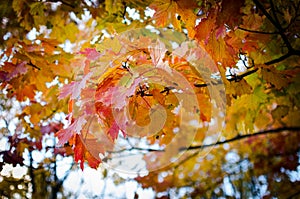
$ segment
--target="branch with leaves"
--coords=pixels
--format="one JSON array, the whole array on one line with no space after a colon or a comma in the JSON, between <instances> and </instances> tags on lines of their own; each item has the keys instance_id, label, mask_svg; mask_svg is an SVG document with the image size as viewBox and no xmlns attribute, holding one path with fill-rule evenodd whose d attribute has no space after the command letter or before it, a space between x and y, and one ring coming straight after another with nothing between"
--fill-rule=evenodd
<instances>
[{"instance_id":1,"label":"branch with leaves","mask_svg":"<svg viewBox=\"0 0 300 199\"><path fill-rule=\"evenodd\" d=\"M286 29L283 28L280 23L276 13L274 5L273 0L270 0L271 7L271 11L274 17L273 18L260 2L259 0L253 0L253 1L257 7L261 10L266 17L274 26L278 31L278 32L279 33L275 32L280 35L288 51L287 53L273 60L269 61L264 64L269 65L277 63L278 63L294 55L300 56L300 50L294 48L291 44L287 36L286 35ZM297 7L296 9L299 9L299 3Z\"/></svg>"},{"instance_id":2,"label":"branch with leaves","mask_svg":"<svg viewBox=\"0 0 300 199\"><path fill-rule=\"evenodd\" d=\"M240 140L252 137L256 137L257 136L270 134L281 133L284 131L292 131L298 133L300 133L300 127L281 127L283 128L278 128L274 129L266 130L261 131L250 134L241 135L239 134L236 136L230 139L227 139L223 141L219 141L211 144L207 144L194 146L191 146L187 148L183 148L181 149L182 151L186 150L190 150L203 149L209 147L211 147L226 144L224 143L229 143Z\"/></svg>"},{"instance_id":3,"label":"branch with leaves","mask_svg":"<svg viewBox=\"0 0 300 199\"><path fill-rule=\"evenodd\" d=\"M257 132L250 134L241 135L239 134L236 136L232 138L210 144L197 145L181 148L180 147L180 151L193 150L199 150L210 147L214 147L220 145L227 144L225 143L230 143L248 138L253 137L270 134L283 133L281 132L288 131L298 133L300 133L300 126L298 127L284 127L273 129L265 130ZM166 150L162 149L147 148L132 146L129 148L125 148L121 150L113 151L108 151L108 153L112 153L117 154L115 153L120 153L128 151L133 151L135 150L145 152L163 152Z\"/></svg>"}]
</instances>

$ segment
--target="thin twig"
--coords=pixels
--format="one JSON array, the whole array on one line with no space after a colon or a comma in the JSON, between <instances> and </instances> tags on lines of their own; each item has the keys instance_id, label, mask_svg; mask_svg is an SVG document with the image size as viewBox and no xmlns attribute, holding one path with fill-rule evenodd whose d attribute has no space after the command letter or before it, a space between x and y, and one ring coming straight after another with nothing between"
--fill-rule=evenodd
<instances>
[{"instance_id":1,"label":"thin twig","mask_svg":"<svg viewBox=\"0 0 300 199\"><path fill-rule=\"evenodd\" d=\"M216 81L212 81L208 83L194 83L194 86L199 88L204 87L210 86L214 86L223 84L223 81L221 80L214 80Z\"/></svg>"},{"instance_id":2,"label":"thin twig","mask_svg":"<svg viewBox=\"0 0 300 199\"><path fill-rule=\"evenodd\" d=\"M261 3L257 0L253 0L253 1L256 5L263 13L267 18L275 27L279 32L280 35L287 47L289 51L293 49L287 37L284 33L284 30L278 22L277 24L277 21L273 19L273 18L266 10Z\"/></svg>"},{"instance_id":3,"label":"thin twig","mask_svg":"<svg viewBox=\"0 0 300 199\"><path fill-rule=\"evenodd\" d=\"M294 50L294 49L290 51L286 54L280 57L270 61L266 62L265 65L269 65L273 64L278 63L294 55L296 55L300 56L300 50Z\"/></svg>"},{"instance_id":4,"label":"thin twig","mask_svg":"<svg viewBox=\"0 0 300 199\"><path fill-rule=\"evenodd\" d=\"M36 69L41 70L41 68L39 68L39 67L35 65L30 61L31 62L27 63L30 67L31 66Z\"/></svg>"},{"instance_id":5,"label":"thin twig","mask_svg":"<svg viewBox=\"0 0 300 199\"><path fill-rule=\"evenodd\" d=\"M265 32L261 31L251 30L241 27L238 27L238 29L248 32L252 33L263 34L279 34L279 32L275 32L277 31L273 32Z\"/></svg>"},{"instance_id":6,"label":"thin twig","mask_svg":"<svg viewBox=\"0 0 300 199\"><path fill-rule=\"evenodd\" d=\"M300 50L296 50L294 49L289 41L289 40L285 33L285 30L281 25L279 21L275 12L275 7L272 0L270 2L271 6L271 10L274 16L274 18L271 16L259 1L260 0L253 0L253 1L256 5L263 13L267 18L274 26L279 32L280 35L282 39L288 50L288 52L284 55L280 57L270 61L269 61L264 64L269 65L274 64L282 61L293 55L300 55ZM298 8L298 5L297 6Z\"/></svg>"},{"instance_id":7,"label":"thin twig","mask_svg":"<svg viewBox=\"0 0 300 199\"><path fill-rule=\"evenodd\" d=\"M298 127L285 127L273 129L261 131L255 133L242 135L239 135L230 139L224 140L225 141L220 141L210 144L199 145L182 148L179 150L183 151L186 150L190 150L201 149L214 146L221 145L243 139L251 137L253 137L261 135L270 134L279 133L283 131L298 131L299 134L300 132L300 126Z\"/></svg>"},{"instance_id":8,"label":"thin twig","mask_svg":"<svg viewBox=\"0 0 300 199\"><path fill-rule=\"evenodd\" d=\"M299 131L300 134L300 126L298 127L284 127L273 129L265 130L253 133L252 134L238 135L230 139L224 140L225 141L220 141L210 144L199 145L186 147L180 148L179 151L191 150L202 149L219 145L224 145L222 144L233 142L239 140L245 139L246 138L253 137L261 135L269 134L280 133L283 131ZM162 149L145 148L135 147L130 147L132 148L128 148L122 149L118 151L109 151L109 153L123 153L121 152L136 150L148 152L163 152L166 150ZM194 154L191 156L193 156L198 154Z\"/></svg>"}]
</instances>

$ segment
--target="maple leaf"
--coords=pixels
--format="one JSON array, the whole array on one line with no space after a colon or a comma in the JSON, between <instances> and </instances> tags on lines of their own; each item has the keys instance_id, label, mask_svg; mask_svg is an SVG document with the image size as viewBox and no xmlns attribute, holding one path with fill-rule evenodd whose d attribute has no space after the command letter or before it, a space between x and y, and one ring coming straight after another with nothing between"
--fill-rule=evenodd
<instances>
[{"instance_id":1,"label":"maple leaf","mask_svg":"<svg viewBox=\"0 0 300 199\"><path fill-rule=\"evenodd\" d=\"M207 45L205 47L206 49L211 55L216 62L219 61L225 65L229 65L230 66L235 64L235 62L234 57L232 57L230 52L234 52L236 51L232 50L231 46L227 45L227 44L224 39L224 38L221 37L217 38L216 35L216 31L213 31L211 34L213 35L209 37Z\"/></svg>"},{"instance_id":2,"label":"maple leaf","mask_svg":"<svg viewBox=\"0 0 300 199\"><path fill-rule=\"evenodd\" d=\"M176 10L175 5L175 4L173 1L167 2L154 1L150 6L150 8L155 10L156 11L153 17L153 18L156 22L157 25L160 26L164 27L168 25L171 21L171 23L173 22L174 27L177 29L181 29L179 21L176 19L174 11Z\"/></svg>"},{"instance_id":3,"label":"maple leaf","mask_svg":"<svg viewBox=\"0 0 300 199\"><path fill-rule=\"evenodd\" d=\"M26 66L26 62L24 61L20 63L16 66L14 68L7 76L6 79L6 81L9 81L13 78L17 77L19 75L25 74L27 71L28 70ZM6 64L13 65L10 63L6 62Z\"/></svg>"},{"instance_id":4,"label":"maple leaf","mask_svg":"<svg viewBox=\"0 0 300 199\"><path fill-rule=\"evenodd\" d=\"M96 111L100 119L106 122L107 126L107 134L112 140L113 141L118 138L118 135L120 131L122 132L124 137L126 137L126 132L124 132L124 129L126 129L127 119L126 117L121 117L124 116L120 110L121 109L112 110L112 108L110 105L109 107L105 106L100 102L95 103Z\"/></svg>"},{"instance_id":5,"label":"maple leaf","mask_svg":"<svg viewBox=\"0 0 300 199\"><path fill-rule=\"evenodd\" d=\"M277 89L281 89L282 87L286 87L289 83L290 80L282 73L279 73L281 72L273 69L275 68L269 67L265 67L267 68L262 68L262 73L261 71L262 76L266 82L268 82L275 86Z\"/></svg>"},{"instance_id":6,"label":"maple leaf","mask_svg":"<svg viewBox=\"0 0 300 199\"><path fill-rule=\"evenodd\" d=\"M75 144L74 151L74 158L75 162L79 162L80 160L80 167L83 171L84 167L84 151L85 149L82 142L81 141L79 135L76 134L75 137L75 142L74 146Z\"/></svg>"},{"instance_id":7,"label":"maple leaf","mask_svg":"<svg viewBox=\"0 0 300 199\"><path fill-rule=\"evenodd\" d=\"M97 60L101 55L96 49L92 48L88 48L84 49L84 51L81 51L78 53L86 55L86 58L90 60Z\"/></svg>"},{"instance_id":8,"label":"maple leaf","mask_svg":"<svg viewBox=\"0 0 300 199\"><path fill-rule=\"evenodd\" d=\"M25 85L24 87L20 88L19 89L17 93L16 91L16 94L17 100L22 101L23 101L28 98L28 99L33 100L35 95L36 86L33 84L29 85Z\"/></svg>"},{"instance_id":9,"label":"maple leaf","mask_svg":"<svg viewBox=\"0 0 300 199\"><path fill-rule=\"evenodd\" d=\"M60 93L58 98L61 99L65 98L71 94L70 99L76 99L80 96L81 92L81 90L85 87L86 83L91 76L93 75L92 73L88 73L88 74L83 76L83 78L79 81L74 81L68 84L63 86L60 90Z\"/></svg>"},{"instance_id":10,"label":"maple leaf","mask_svg":"<svg viewBox=\"0 0 300 199\"><path fill-rule=\"evenodd\" d=\"M158 39L156 43L153 45L148 47L150 54L151 59L154 65L154 66L158 66L156 65L161 64L167 50L163 42L162 42Z\"/></svg>"},{"instance_id":11,"label":"maple leaf","mask_svg":"<svg viewBox=\"0 0 300 199\"><path fill-rule=\"evenodd\" d=\"M49 134L58 132L61 128L62 130L63 124L61 123L54 123L54 122L47 125L43 126L40 127L40 129L41 133L44 134Z\"/></svg>"},{"instance_id":12,"label":"maple leaf","mask_svg":"<svg viewBox=\"0 0 300 199\"><path fill-rule=\"evenodd\" d=\"M57 132L56 135L58 137L59 141L58 140L58 145L62 145L67 142L72 138L74 134L80 134L81 131L83 126L85 125L86 121L84 117L85 116L81 116L77 118L76 118L72 124L65 129L62 129Z\"/></svg>"},{"instance_id":13,"label":"maple leaf","mask_svg":"<svg viewBox=\"0 0 300 199\"><path fill-rule=\"evenodd\" d=\"M12 152L10 151L1 151L0 154L1 156L2 154L3 162L9 163L7 164L12 164L14 166L18 165L16 164L24 165L23 160L24 162L24 158L17 153L17 150L16 150Z\"/></svg>"},{"instance_id":14,"label":"maple leaf","mask_svg":"<svg viewBox=\"0 0 300 199\"><path fill-rule=\"evenodd\" d=\"M116 85L119 80L123 75L122 71L121 71L118 69L114 70L113 70L115 74L113 75L110 74L110 76L106 77L98 84L97 89L95 95L95 101L97 102L101 102L106 106L110 106L112 101L113 95L117 89L117 87Z\"/></svg>"},{"instance_id":15,"label":"maple leaf","mask_svg":"<svg viewBox=\"0 0 300 199\"><path fill-rule=\"evenodd\" d=\"M181 31L181 19L186 25L187 30L188 28L188 33L190 37L194 37L194 27L197 17L193 10L197 8L196 2L192 1L179 0L177 1L160 1L159 0L152 2L152 3L149 7L157 12L155 12L153 18L156 22L157 25L161 27L165 27L171 24L173 25L175 29ZM180 16L180 18L177 17Z\"/></svg>"},{"instance_id":16,"label":"maple leaf","mask_svg":"<svg viewBox=\"0 0 300 199\"><path fill-rule=\"evenodd\" d=\"M208 16L207 18L202 18L200 22L195 28L196 32L195 37L200 41L204 41L205 44L207 44L208 40L211 35L211 32L215 29L216 25L215 24L216 20L216 16L215 12L211 12Z\"/></svg>"},{"instance_id":17,"label":"maple leaf","mask_svg":"<svg viewBox=\"0 0 300 199\"><path fill-rule=\"evenodd\" d=\"M108 89L102 93L98 91L101 91L99 90L96 91L96 95L95 98L97 102L101 102L102 103L106 106L111 106L112 102L113 97L114 98L116 98L118 97L113 95L116 93L117 87L113 86L113 87L106 88ZM120 102L117 99L115 100L118 102Z\"/></svg>"},{"instance_id":18,"label":"maple leaf","mask_svg":"<svg viewBox=\"0 0 300 199\"><path fill-rule=\"evenodd\" d=\"M122 109L128 102L128 97L132 96L135 92L138 87L142 81L142 77L134 78L133 82L132 80L130 81L133 77L129 76L125 76L124 79L126 79L126 84L124 85L120 85L115 88L110 96L111 98L111 105L116 109ZM129 77L130 79L126 78ZM122 81L122 80L123 79L119 80Z\"/></svg>"},{"instance_id":19,"label":"maple leaf","mask_svg":"<svg viewBox=\"0 0 300 199\"><path fill-rule=\"evenodd\" d=\"M116 122L112 122L114 123L110 126L108 133L109 136L110 134L110 138L111 137L113 141L118 138L119 131L120 129L117 123Z\"/></svg>"},{"instance_id":20,"label":"maple leaf","mask_svg":"<svg viewBox=\"0 0 300 199\"><path fill-rule=\"evenodd\" d=\"M234 29L241 21L241 17L242 13L241 12L241 8L244 3L244 0L234 1L236 0L223 0L222 3L221 7L221 11L218 14L217 24L220 26L224 26L225 22L230 28Z\"/></svg>"},{"instance_id":21,"label":"maple leaf","mask_svg":"<svg viewBox=\"0 0 300 199\"><path fill-rule=\"evenodd\" d=\"M97 168L101 162L101 160L99 157L99 152L102 152L99 149L95 151L94 151L87 147L89 146L93 146L94 147L98 146L97 142L95 142L95 139L87 139L88 141L88 143L84 143L87 141L85 141L86 139L81 136L83 135L80 135L76 134L74 138L74 160L77 162L81 161L80 162L80 167L83 171L84 167L84 163L86 159L87 160L90 167L93 168Z\"/></svg>"},{"instance_id":22,"label":"maple leaf","mask_svg":"<svg viewBox=\"0 0 300 199\"><path fill-rule=\"evenodd\" d=\"M105 119L110 120L110 119L112 115L112 108L110 106L106 106L101 102L96 102L95 104L95 108L97 113L99 117L103 120Z\"/></svg>"}]
</instances>

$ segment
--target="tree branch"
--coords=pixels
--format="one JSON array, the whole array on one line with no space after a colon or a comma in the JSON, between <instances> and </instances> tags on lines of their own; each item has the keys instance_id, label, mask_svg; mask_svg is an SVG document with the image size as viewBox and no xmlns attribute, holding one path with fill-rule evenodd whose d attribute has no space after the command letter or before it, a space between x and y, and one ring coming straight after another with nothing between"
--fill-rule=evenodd
<instances>
[{"instance_id":1,"label":"tree branch","mask_svg":"<svg viewBox=\"0 0 300 199\"><path fill-rule=\"evenodd\" d=\"M34 173L33 162L32 151L33 150L29 149L29 162L30 160L29 165L30 163L29 168L29 174L31 179L32 191L32 195L35 195L36 191L35 178Z\"/></svg>"},{"instance_id":2,"label":"tree branch","mask_svg":"<svg viewBox=\"0 0 300 199\"><path fill-rule=\"evenodd\" d=\"M299 131L300 134L300 126L298 127L285 127L274 129L267 130L261 131L255 133L243 135L239 135L230 139L225 140L223 141L219 141L211 144L191 146L186 148L181 148L180 151L189 150L201 149L210 147L220 145L224 145L222 144L233 142L239 140L246 139L244 138L254 137L256 136L270 134L279 133L283 131Z\"/></svg>"},{"instance_id":3,"label":"tree branch","mask_svg":"<svg viewBox=\"0 0 300 199\"><path fill-rule=\"evenodd\" d=\"M206 87L211 84L202 83L202 84L195 83L194 86L199 88L204 87Z\"/></svg>"},{"instance_id":4,"label":"tree branch","mask_svg":"<svg viewBox=\"0 0 300 199\"><path fill-rule=\"evenodd\" d=\"M288 199L292 199L299 195L300 195L300 191L298 191L296 192L290 196L289 195Z\"/></svg>"},{"instance_id":5,"label":"tree branch","mask_svg":"<svg viewBox=\"0 0 300 199\"><path fill-rule=\"evenodd\" d=\"M138 151L153 152L162 152L165 150L163 149L158 149L146 148L142 148L133 146L129 148L125 148L117 151L107 151L107 152L112 154L121 153L127 151L137 150Z\"/></svg>"},{"instance_id":6,"label":"tree branch","mask_svg":"<svg viewBox=\"0 0 300 199\"><path fill-rule=\"evenodd\" d=\"M295 50L293 49L286 54L280 57L270 61L266 62L265 65L269 65L273 64L278 63L290 57L291 56L295 55L300 56L300 50Z\"/></svg>"},{"instance_id":7,"label":"tree branch","mask_svg":"<svg viewBox=\"0 0 300 199\"><path fill-rule=\"evenodd\" d=\"M279 32L278 33L281 37L283 41L284 44L286 45L288 52L280 57L270 61L269 61L264 64L269 65L274 64L282 61L293 55L300 55L300 50L295 50L292 46L286 34L285 33L286 28L284 28L282 27L278 18L276 14L275 6L273 2L273 0L270 0L271 10L271 11L274 16L274 18L272 17L259 1L260 0L253 0L253 1L256 5L263 13L267 18L274 26ZM299 8L299 3L296 8L297 9ZM297 10L296 12L297 15Z\"/></svg>"},{"instance_id":8,"label":"tree branch","mask_svg":"<svg viewBox=\"0 0 300 199\"><path fill-rule=\"evenodd\" d=\"M265 65L270 65L281 62L282 61L286 59L291 56L293 56L289 53L286 54L280 57L270 61L266 62Z\"/></svg>"},{"instance_id":9,"label":"tree branch","mask_svg":"<svg viewBox=\"0 0 300 199\"><path fill-rule=\"evenodd\" d=\"M231 75L227 77L233 77L231 78L227 78L227 80L231 82L232 81L238 82L240 81L245 77L254 73L259 69L257 68L256 68L252 70L247 70L246 72L239 75Z\"/></svg>"},{"instance_id":10,"label":"tree branch","mask_svg":"<svg viewBox=\"0 0 300 199\"><path fill-rule=\"evenodd\" d=\"M214 85L214 86L219 84L223 84L223 82L219 80L220 81L213 81L210 83L194 83L194 86L198 88L205 87L209 86Z\"/></svg>"},{"instance_id":11,"label":"tree branch","mask_svg":"<svg viewBox=\"0 0 300 199\"><path fill-rule=\"evenodd\" d=\"M253 30L245 29L247 28L238 27L238 29L248 32L252 33L263 34L279 34L279 32L266 32Z\"/></svg>"},{"instance_id":12,"label":"tree branch","mask_svg":"<svg viewBox=\"0 0 300 199\"><path fill-rule=\"evenodd\" d=\"M287 27L284 28L284 30L288 30L290 27L297 19L300 15L298 15L298 13L300 6L300 0L297 5L293 4L294 10L295 8L295 15L291 20L289 24L288 23Z\"/></svg>"},{"instance_id":13,"label":"tree branch","mask_svg":"<svg viewBox=\"0 0 300 199\"><path fill-rule=\"evenodd\" d=\"M261 135L271 134L280 133L283 131L299 131L300 134L300 126L298 127L284 127L273 129L266 130L257 132L250 134L243 135L239 135L235 137L222 141L220 141L210 144L199 145L186 147L180 148L179 151L192 150L200 149L221 145L239 140L245 139L251 137L253 137ZM136 147L132 146L132 147L119 150L120 151L107 151L110 153L123 153L121 152L136 150L148 152L162 152L166 151L164 149L160 149L144 148Z\"/></svg>"},{"instance_id":14,"label":"tree branch","mask_svg":"<svg viewBox=\"0 0 300 199\"><path fill-rule=\"evenodd\" d=\"M278 27L280 27L283 31L283 29L280 23L276 13L275 6L273 2L273 0L270 0L271 10L272 13L275 21L276 23L277 25L278 23Z\"/></svg>"},{"instance_id":15,"label":"tree branch","mask_svg":"<svg viewBox=\"0 0 300 199\"><path fill-rule=\"evenodd\" d=\"M256 5L263 13L267 18L275 27L279 32L280 35L287 47L289 51L293 49L287 37L284 33L285 32L283 28L282 29L281 24L277 23L277 20L274 20L272 16L268 13L261 3L257 0L253 0L253 1ZM273 7L272 10L273 12Z\"/></svg>"}]
</instances>

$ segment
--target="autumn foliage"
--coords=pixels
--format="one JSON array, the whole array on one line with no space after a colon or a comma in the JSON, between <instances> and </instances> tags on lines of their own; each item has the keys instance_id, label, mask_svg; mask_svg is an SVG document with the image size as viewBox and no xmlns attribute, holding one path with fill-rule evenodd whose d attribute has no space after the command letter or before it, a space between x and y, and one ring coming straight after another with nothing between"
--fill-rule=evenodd
<instances>
[{"instance_id":1,"label":"autumn foliage","mask_svg":"<svg viewBox=\"0 0 300 199\"><path fill-rule=\"evenodd\" d=\"M24 153L45 150L64 157L72 156L83 170L86 163L95 170L104 163L119 171L137 173L136 181L144 188L152 188L158 197L171 197L170 190L178 197L207 198L229 196L240 198L259 197L293 198L299 196L300 98L300 67L300 5L300 1L248 0L211 0L129 1L49 0L45 1L23 0L4 1L0 3L1 28L0 32L1 50L1 64L0 71L2 136L7 138L9 147L0 152L0 170L6 164L24 166ZM43 139L55 135L55 146L48 147ZM14 120L14 133L8 127ZM134 159L138 153L140 159Z\"/></svg>"}]
</instances>

